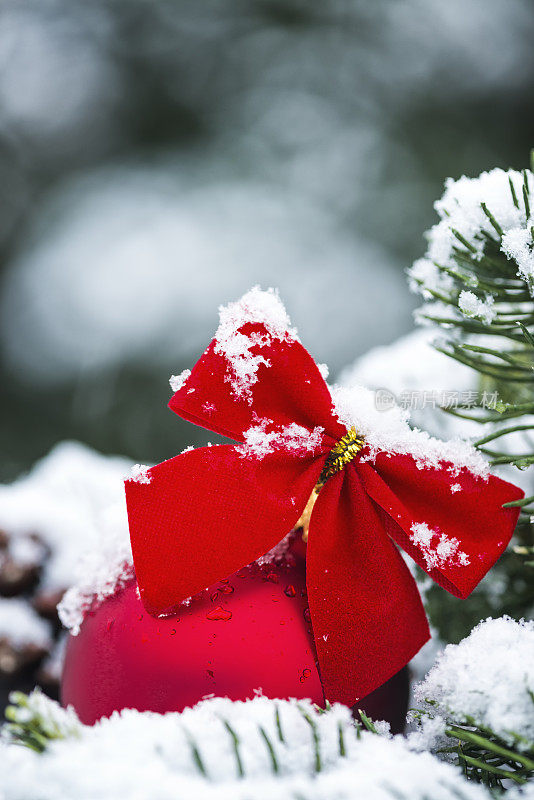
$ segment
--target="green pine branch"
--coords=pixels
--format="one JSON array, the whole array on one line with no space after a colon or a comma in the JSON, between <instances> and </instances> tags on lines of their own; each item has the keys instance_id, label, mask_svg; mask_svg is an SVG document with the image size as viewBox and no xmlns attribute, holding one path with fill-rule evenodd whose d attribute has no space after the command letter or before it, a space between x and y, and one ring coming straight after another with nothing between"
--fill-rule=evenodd
<instances>
[{"instance_id":1,"label":"green pine branch","mask_svg":"<svg viewBox=\"0 0 534 800\"><path fill-rule=\"evenodd\" d=\"M475 444L488 458L493 465L509 465L521 470L531 469L534 464L534 281L523 276L514 258L509 258L501 249L507 226L489 198L480 197L480 207L487 224L467 233L450 226L450 240L455 242L446 264L431 261L443 280L426 282L415 270L410 277L430 303L418 312L421 319L439 328L442 337L435 349L475 371L479 376L479 394L494 394L497 399L492 407L482 405L442 409L456 418L479 422L482 432ZM532 175L524 169L520 185L517 174L510 174L503 190L502 206L508 202L518 210L534 255L534 227L531 216L534 209L532 193ZM530 497L520 504L521 511L516 536L515 557L521 559L522 566L532 567L534 550L534 498ZM486 320L480 315L470 316L460 308L462 292L471 292L482 304L491 299L491 313ZM531 154L531 169L534 173L534 149ZM441 225L446 225L448 216L444 213Z\"/></svg>"},{"instance_id":2,"label":"green pine branch","mask_svg":"<svg viewBox=\"0 0 534 800\"><path fill-rule=\"evenodd\" d=\"M503 789L505 780L511 781L519 785L523 785L534 778L534 742L525 742L518 734L514 737L515 743L511 746L490 729L479 729L471 719L471 725L465 726L454 724L446 728L445 735L454 741L452 748L444 748L444 752L454 752L459 765L468 779L484 784L491 788Z\"/></svg>"},{"instance_id":3,"label":"green pine branch","mask_svg":"<svg viewBox=\"0 0 534 800\"><path fill-rule=\"evenodd\" d=\"M466 778L500 792L507 786L514 784L523 785L534 779L534 742L526 739L517 733L510 732L509 737L513 742L506 741L492 729L478 725L474 719L466 714L462 723L446 718L445 736L451 740L451 745L442 747L436 752L454 757L454 761L462 770ZM410 714L416 723L421 723L424 717L434 717L433 711L413 709ZM429 709L438 705L433 701L427 701Z\"/></svg>"},{"instance_id":4,"label":"green pine branch","mask_svg":"<svg viewBox=\"0 0 534 800\"><path fill-rule=\"evenodd\" d=\"M16 690L9 695L10 703L5 710L6 723L3 730L4 734L10 742L24 746L40 753L44 752L52 741L78 735L79 729L79 721L68 712L63 710L43 694L39 689L35 689L29 696Z\"/></svg>"}]
</instances>

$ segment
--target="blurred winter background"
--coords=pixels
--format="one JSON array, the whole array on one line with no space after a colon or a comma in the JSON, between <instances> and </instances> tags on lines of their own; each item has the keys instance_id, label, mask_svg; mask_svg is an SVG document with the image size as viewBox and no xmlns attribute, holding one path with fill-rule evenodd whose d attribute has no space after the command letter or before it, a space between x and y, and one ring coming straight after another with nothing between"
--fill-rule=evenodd
<instances>
[{"instance_id":1,"label":"blurred winter background","mask_svg":"<svg viewBox=\"0 0 534 800\"><path fill-rule=\"evenodd\" d=\"M410 298L402 270L423 252L422 232L433 222L432 204L446 175L474 174L493 165L524 167L533 141L534 14L530 0L449 0L323 0L319 3L292 0L3 0L0 9L0 234L1 451L0 480L11 480L62 438L80 439L105 452L123 453L142 462L160 461L204 436L167 412L168 376L188 366L204 348L216 325L218 304L234 298L255 283L278 286L302 337L318 360L328 362L334 375L373 345L390 342L412 327Z\"/></svg>"},{"instance_id":2,"label":"blurred winter background","mask_svg":"<svg viewBox=\"0 0 534 800\"><path fill-rule=\"evenodd\" d=\"M216 330L218 305L236 298L254 284L278 286L293 321L317 361L329 363L332 376L400 389L471 388L472 373L440 355L436 361L420 336L352 364L373 346L388 344L413 329L411 312L417 301L408 292L404 271L425 250L422 233L435 221L432 206L446 176L474 175L493 166L525 167L533 141L534 17L531 0L320 0L3 0L0 6L0 528L0 706L10 687L29 688L36 683L57 694L63 644L55 603L84 572L82 553L107 556L118 537L122 554L129 546L121 480L132 462L156 463L209 436L168 412L169 378L194 362ZM443 641L457 640L490 610L506 580L496 572L491 586L465 605L467 621L440 598L435 618ZM438 413L415 421L438 434L449 435ZM413 668L424 675L431 653Z\"/></svg>"}]
</instances>

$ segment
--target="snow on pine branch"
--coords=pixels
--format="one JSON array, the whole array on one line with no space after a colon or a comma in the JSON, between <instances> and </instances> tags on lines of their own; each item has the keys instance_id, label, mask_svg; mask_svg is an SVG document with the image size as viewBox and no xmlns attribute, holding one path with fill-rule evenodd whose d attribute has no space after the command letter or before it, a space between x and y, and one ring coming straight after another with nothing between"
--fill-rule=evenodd
<instances>
[{"instance_id":1,"label":"snow on pine branch","mask_svg":"<svg viewBox=\"0 0 534 800\"><path fill-rule=\"evenodd\" d=\"M534 621L515 621L506 616L496 619L488 619L476 626L469 636L456 645L448 644L423 682L416 687L416 697L419 703L429 703L428 709L434 718L442 723L463 725L470 724L493 732L510 745L522 748L534 748Z\"/></svg>"},{"instance_id":2,"label":"snow on pine branch","mask_svg":"<svg viewBox=\"0 0 534 800\"><path fill-rule=\"evenodd\" d=\"M153 798L156 785L158 800L175 800L186 797L204 800L263 800L267 797L289 800L304 796L308 800L396 800L400 797L418 800L430 797L434 800L488 800L483 788L467 783L458 770L427 753L412 752L402 737L390 738L356 730L348 708L338 705L323 714L308 701L271 700L261 697L241 703L222 698L208 699L180 713L158 714L126 710L91 726L77 725L71 713L39 697L39 718L52 720L55 735L43 754L5 742L0 745L0 791L4 800L26 800L39 795L40 800L61 800L70 796L82 800L114 800L118 797ZM31 698L28 704L32 709L35 704ZM41 705L50 704L48 712Z\"/></svg>"},{"instance_id":3,"label":"snow on pine branch","mask_svg":"<svg viewBox=\"0 0 534 800\"><path fill-rule=\"evenodd\" d=\"M40 753L52 739L65 739L71 737L78 737L83 729L75 711L71 706L64 708L44 694L40 689L36 688L28 695L16 691L10 693L9 698L11 704L6 711L6 716L10 722L2 730L1 740L9 743L13 742L22 743L24 734L30 730L42 737L38 747Z\"/></svg>"},{"instance_id":4,"label":"snow on pine branch","mask_svg":"<svg viewBox=\"0 0 534 800\"><path fill-rule=\"evenodd\" d=\"M483 301L472 292L463 290L459 295L458 304L461 311L467 317L479 318L488 325L494 320L496 313L494 306L494 298L489 294Z\"/></svg>"},{"instance_id":5,"label":"snow on pine branch","mask_svg":"<svg viewBox=\"0 0 534 800\"><path fill-rule=\"evenodd\" d=\"M454 285L454 275L463 275L456 258L457 250L466 248L478 262L483 258L488 240L493 240L504 255L515 263L516 275L534 287L534 263L532 230L534 205L534 175L527 169L523 173L513 170L494 169L475 178L463 176L459 180L447 179L443 196L434 206L441 220L427 233L428 245L425 257L415 262L409 273L411 290L423 295L424 299L431 300L437 295L448 296ZM487 315L492 315L490 294L486 308L482 311ZM470 275L473 288L478 284L476 276ZM467 314L472 315L472 303L467 303ZM528 196L525 204L524 192Z\"/></svg>"},{"instance_id":6,"label":"snow on pine branch","mask_svg":"<svg viewBox=\"0 0 534 800\"><path fill-rule=\"evenodd\" d=\"M526 228L512 228L503 235L501 248L504 254L511 260L515 260L518 266L518 272L527 282L532 287L534 280L534 238L531 227L530 231Z\"/></svg>"}]
</instances>

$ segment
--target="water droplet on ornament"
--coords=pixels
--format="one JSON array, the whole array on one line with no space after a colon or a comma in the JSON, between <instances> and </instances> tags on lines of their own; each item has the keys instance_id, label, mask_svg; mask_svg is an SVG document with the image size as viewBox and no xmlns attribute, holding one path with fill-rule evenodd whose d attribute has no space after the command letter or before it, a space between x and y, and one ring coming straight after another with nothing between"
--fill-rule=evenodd
<instances>
[{"instance_id":1,"label":"water droplet on ornament","mask_svg":"<svg viewBox=\"0 0 534 800\"><path fill-rule=\"evenodd\" d=\"M265 576L264 580L272 583L277 584L279 583L279 578L278 574L274 572L270 572Z\"/></svg>"},{"instance_id":2,"label":"water droplet on ornament","mask_svg":"<svg viewBox=\"0 0 534 800\"><path fill-rule=\"evenodd\" d=\"M207 669L207 673L209 677L213 679L214 678L214 674L213 670L209 669Z\"/></svg>"},{"instance_id":3,"label":"water droplet on ornament","mask_svg":"<svg viewBox=\"0 0 534 800\"><path fill-rule=\"evenodd\" d=\"M139 614L138 621L142 621L143 620L143 616L145 616L141 614L140 616Z\"/></svg>"},{"instance_id":4,"label":"water droplet on ornament","mask_svg":"<svg viewBox=\"0 0 534 800\"><path fill-rule=\"evenodd\" d=\"M106 627L108 633L112 628L114 623L114 619L110 619L112 620L109 620Z\"/></svg>"},{"instance_id":5,"label":"water droplet on ornament","mask_svg":"<svg viewBox=\"0 0 534 800\"><path fill-rule=\"evenodd\" d=\"M218 595L218 592L216 591L212 593L210 597L211 601L213 602L217 599Z\"/></svg>"},{"instance_id":6,"label":"water droplet on ornament","mask_svg":"<svg viewBox=\"0 0 534 800\"><path fill-rule=\"evenodd\" d=\"M173 628L170 633L171 637L172 636L176 635L176 629Z\"/></svg>"},{"instance_id":7,"label":"water droplet on ornament","mask_svg":"<svg viewBox=\"0 0 534 800\"><path fill-rule=\"evenodd\" d=\"M223 608L219 606L214 609L210 611L206 614L206 618L210 620L221 621L226 621L232 619L232 612Z\"/></svg>"},{"instance_id":8,"label":"water droplet on ornament","mask_svg":"<svg viewBox=\"0 0 534 800\"><path fill-rule=\"evenodd\" d=\"M228 584L220 587L219 586L219 591L224 594L231 594L234 592L234 588L232 585Z\"/></svg>"},{"instance_id":9,"label":"water droplet on ornament","mask_svg":"<svg viewBox=\"0 0 534 800\"><path fill-rule=\"evenodd\" d=\"M307 622L311 622L311 617L309 608L305 608L307 609L304 609L303 614L304 620Z\"/></svg>"},{"instance_id":10,"label":"water droplet on ornament","mask_svg":"<svg viewBox=\"0 0 534 800\"><path fill-rule=\"evenodd\" d=\"M299 679L302 684L307 678L311 677L311 671L309 668L305 668L302 673Z\"/></svg>"},{"instance_id":11,"label":"water droplet on ornament","mask_svg":"<svg viewBox=\"0 0 534 800\"><path fill-rule=\"evenodd\" d=\"M296 595L296 591L293 585L288 585L284 590L285 595L289 597L295 597Z\"/></svg>"}]
</instances>

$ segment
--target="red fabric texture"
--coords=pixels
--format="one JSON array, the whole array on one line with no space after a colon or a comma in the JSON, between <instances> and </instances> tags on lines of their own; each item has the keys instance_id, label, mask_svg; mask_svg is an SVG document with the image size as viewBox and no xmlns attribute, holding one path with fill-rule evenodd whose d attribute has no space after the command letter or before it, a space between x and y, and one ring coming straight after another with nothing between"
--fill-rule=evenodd
<instances>
[{"instance_id":1,"label":"red fabric texture","mask_svg":"<svg viewBox=\"0 0 534 800\"><path fill-rule=\"evenodd\" d=\"M135 569L142 600L150 614L168 613L182 601L255 560L270 550L294 527L320 474L325 457L316 459L288 458L286 454L274 453L260 460L244 458L233 445L197 448L160 464L150 470L151 482L147 485L130 481L126 485L127 505Z\"/></svg>"},{"instance_id":2,"label":"red fabric texture","mask_svg":"<svg viewBox=\"0 0 534 800\"><path fill-rule=\"evenodd\" d=\"M320 491L311 518L306 562L308 598L325 697L350 706L384 683L403 667L429 638L428 623L415 582L397 549L384 530L376 509L364 490L355 468L350 463L344 471L331 478Z\"/></svg>"},{"instance_id":3,"label":"red fabric texture","mask_svg":"<svg viewBox=\"0 0 534 800\"><path fill-rule=\"evenodd\" d=\"M445 463L436 468L419 468L411 456L382 453L372 463L358 457L322 487L311 518L307 557L307 583L312 624L326 699L351 705L386 681L411 659L430 635L416 586L394 543L398 544L439 584L457 596L466 597L504 550L513 532L520 509L502 509L502 504L524 496L519 489L493 476L487 482L464 469L455 472ZM321 442L313 451L295 450L283 445L263 457L234 446L217 446L191 451L149 469L149 483L125 482L134 564L143 602L150 614L168 613L185 599L270 551L296 524L317 481L329 451L347 431L336 417L329 390L312 358L298 341L272 339L261 325L247 324L240 331L257 339L250 353L260 357L258 369L246 392L236 395L231 364L212 342L168 406L185 419L242 442L248 429L266 419L272 430L295 423L312 433L318 425L322 428ZM421 543L421 531L428 530L427 540ZM450 491L453 484L461 485L461 491Z\"/></svg>"},{"instance_id":4,"label":"red fabric texture","mask_svg":"<svg viewBox=\"0 0 534 800\"><path fill-rule=\"evenodd\" d=\"M295 423L312 430L317 426L323 426L330 449L347 431L334 416L329 390L312 357L297 340L284 341L274 340L267 347L251 346L251 356L260 356L270 363L259 365L256 383L252 385L253 404L245 397L239 397L232 391L231 376L226 357L215 352L216 344L212 342L196 364L184 385L170 399L169 408L181 417L205 428L242 442L244 432L250 428L256 418L266 418L280 425ZM247 324L241 330L248 335L265 334L263 326Z\"/></svg>"}]
</instances>

